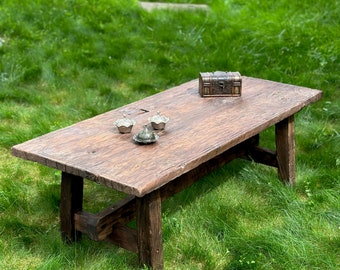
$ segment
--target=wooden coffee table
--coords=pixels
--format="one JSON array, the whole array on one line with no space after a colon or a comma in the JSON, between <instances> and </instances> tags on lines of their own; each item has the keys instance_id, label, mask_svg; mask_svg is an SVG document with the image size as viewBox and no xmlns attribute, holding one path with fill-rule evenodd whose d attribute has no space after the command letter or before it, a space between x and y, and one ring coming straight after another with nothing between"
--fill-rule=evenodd
<instances>
[{"instance_id":1,"label":"wooden coffee table","mask_svg":"<svg viewBox=\"0 0 340 270\"><path fill-rule=\"evenodd\" d=\"M205 175L235 158L246 158L278 168L279 179L288 184L293 184L295 180L294 114L309 104L322 98L322 91L259 79L247 77L243 77L242 97L230 97L200 98L198 91L198 80L194 80L130 104L12 147L12 155L28 160L34 161L62 171L60 214L62 237L67 241L80 240L82 232L95 241L108 240L126 249L138 253L140 264L159 269L163 269L163 258L161 216L161 201L186 188ZM83 211L82 207L83 191L83 179L94 181L104 186L126 193L127 197L102 212L94 214ZM165 130L159 133L159 139L155 144L139 145L133 142L132 137L148 123L148 119L159 111L170 118ZM259 147L259 133L275 124L276 144L276 151ZM130 134L120 134L112 123L122 117L124 113L138 122ZM135 218L137 229L132 229L126 225Z\"/></svg>"}]
</instances>

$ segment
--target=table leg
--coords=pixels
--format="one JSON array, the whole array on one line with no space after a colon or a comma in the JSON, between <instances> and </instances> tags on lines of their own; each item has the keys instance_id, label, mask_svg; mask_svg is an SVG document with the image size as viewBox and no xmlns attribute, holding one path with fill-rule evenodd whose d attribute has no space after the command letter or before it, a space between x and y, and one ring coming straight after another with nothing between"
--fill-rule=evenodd
<instances>
[{"instance_id":1,"label":"table leg","mask_svg":"<svg viewBox=\"0 0 340 270\"><path fill-rule=\"evenodd\" d=\"M82 210L83 192L83 179L84 178L63 172L62 171L61 188L60 211L60 216L61 232L63 240L69 243L76 241L81 239L81 232L77 231L75 228L74 214L78 211Z\"/></svg>"},{"instance_id":2,"label":"table leg","mask_svg":"<svg viewBox=\"0 0 340 270\"><path fill-rule=\"evenodd\" d=\"M141 266L145 265L154 269L163 269L163 258L162 235L161 203L161 199L159 189L148 194L143 197L136 199L136 207L137 235L138 243L139 261Z\"/></svg>"},{"instance_id":3,"label":"table leg","mask_svg":"<svg viewBox=\"0 0 340 270\"><path fill-rule=\"evenodd\" d=\"M293 115L285 119L275 125L276 145L277 158L278 166L278 173L281 180L291 185L295 183L295 150L294 127L294 115Z\"/></svg>"}]
</instances>

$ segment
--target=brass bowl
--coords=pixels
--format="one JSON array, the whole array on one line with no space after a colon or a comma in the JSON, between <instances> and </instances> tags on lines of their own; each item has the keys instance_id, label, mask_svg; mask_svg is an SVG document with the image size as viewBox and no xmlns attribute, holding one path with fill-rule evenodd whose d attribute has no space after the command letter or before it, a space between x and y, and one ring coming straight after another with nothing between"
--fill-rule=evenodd
<instances>
[{"instance_id":1,"label":"brass bowl","mask_svg":"<svg viewBox=\"0 0 340 270\"><path fill-rule=\"evenodd\" d=\"M132 129L136 122L134 120L130 119L127 118L125 114L124 114L123 118L116 121L115 120L115 125L116 125L120 133L130 133Z\"/></svg>"},{"instance_id":2,"label":"brass bowl","mask_svg":"<svg viewBox=\"0 0 340 270\"><path fill-rule=\"evenodd\" d=\"M157 115L153 116L148 119L151 124L152 128L156 130L161 130L165 129L165 126L166 124L169 120L169 118L165 116L160 114L160 112L157 112Z\"/></svg>"}]
</instances>

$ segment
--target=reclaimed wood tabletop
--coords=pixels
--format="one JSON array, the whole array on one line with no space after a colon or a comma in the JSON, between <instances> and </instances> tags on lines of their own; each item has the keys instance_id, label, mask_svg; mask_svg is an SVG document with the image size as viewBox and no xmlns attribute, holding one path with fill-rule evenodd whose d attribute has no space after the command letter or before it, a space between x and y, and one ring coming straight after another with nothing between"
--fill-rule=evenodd
<instances>
[{"instance_id":1,"label":"reclaimed wood tabletop","mask_svg":"<svg viewBox=\"0 0 340 270\"><path fill-rule=\"evenodd\" d=\"M236 145L257 134L265 129L294 114L309 104L321 98L322 92L318 90L243 76L241 97L223 97L201 98L198 92L198 80L191 81L97 116L17 145L12 148L12 155L25 159L37 162L50 167L97 182L108 187L133 195L141 197L159 188L172 180ZM147 145L139 145L133 142L133 135L139 132L148 121L149 117L155 115L158 111L170 118L164 131L159 132L159 138L156 143ZM130 134L120 134L113 123L118 119L123 117L123 113L137 122Z\"/></svg>"}]
</instances>

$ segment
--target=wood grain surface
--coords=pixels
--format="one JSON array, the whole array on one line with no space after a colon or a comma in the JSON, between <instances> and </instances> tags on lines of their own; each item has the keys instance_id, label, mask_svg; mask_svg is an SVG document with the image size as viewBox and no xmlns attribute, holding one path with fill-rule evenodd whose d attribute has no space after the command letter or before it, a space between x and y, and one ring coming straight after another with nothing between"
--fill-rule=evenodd
<instances>
[{"instance_id":1,"label":"wood grain surface","mask_svg":"<svg viewBox=\"0 0 340 270\"><path fill-rule=\"evenodd\" d=\"M40 163L47 166L97 182L111 188L133 195L141 197L164 185L170 181L264 130L288 117L293 115L307 105L320 99L322 95L322 91L249 77L243 77L242 97L221 97L203 98L198 95L198 80L191 81L136 102L127 105L73 125L12 147L12 155ZM160 137L156 143L148 145L139 145L133 142L132 137L148 122L148 118L155 115L159 111L170 118L165 130L159 133ZM123 114L137 122L130 134L120 134L113 124L117 119L122 118Z\"/></svg>"}]
</instances>

